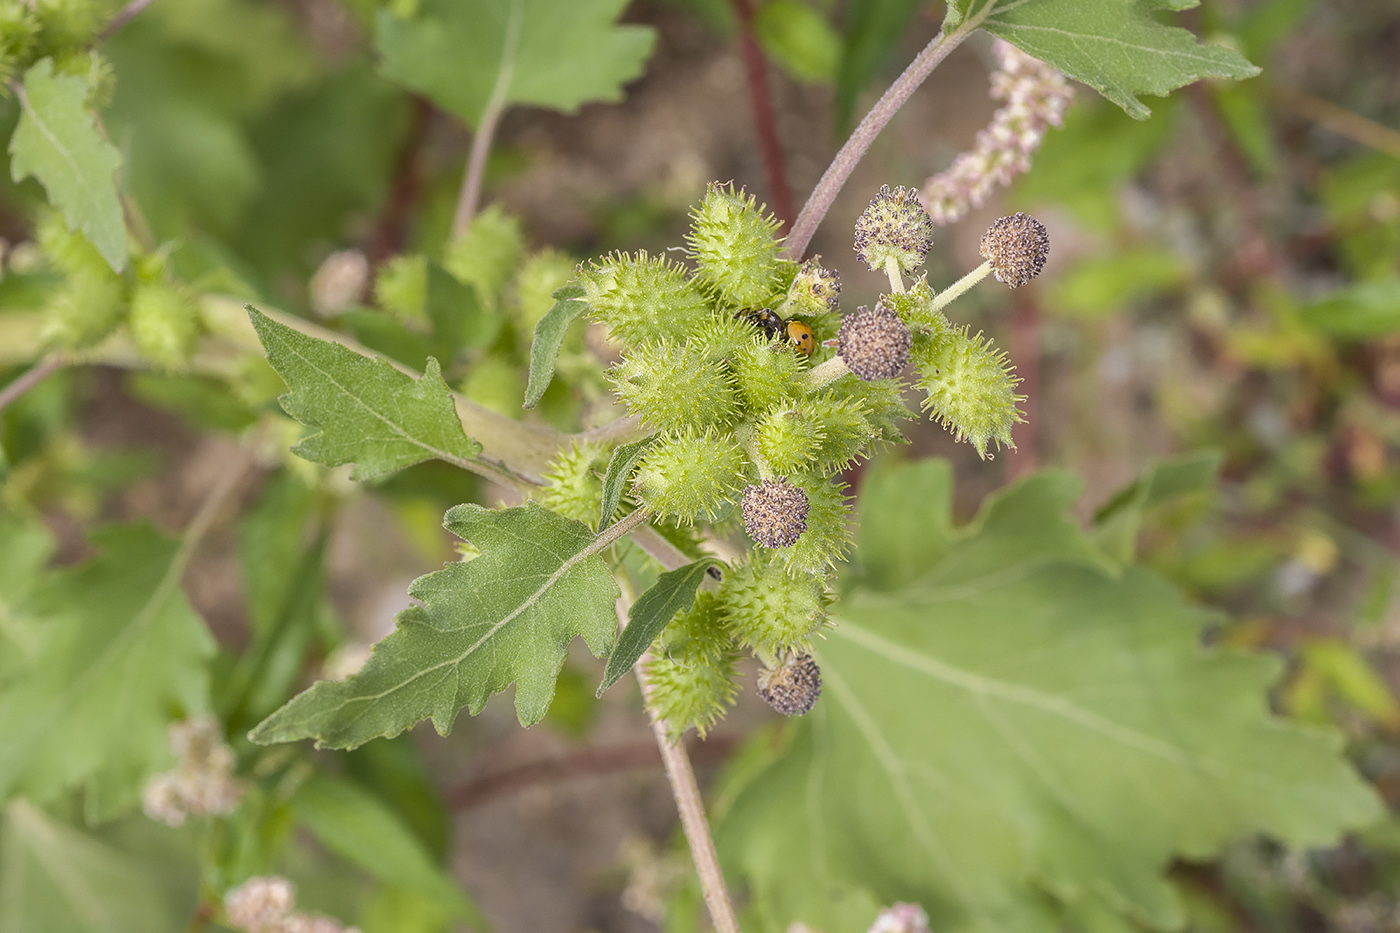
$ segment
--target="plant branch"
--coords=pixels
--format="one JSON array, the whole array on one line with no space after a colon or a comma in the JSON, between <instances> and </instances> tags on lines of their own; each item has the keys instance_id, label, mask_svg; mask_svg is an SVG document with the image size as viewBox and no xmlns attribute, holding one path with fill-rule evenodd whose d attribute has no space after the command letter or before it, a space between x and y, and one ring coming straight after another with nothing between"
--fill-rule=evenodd
<instances>
[{"instance_id":1,"label":"plant branch","mask_svg":"<svg viewBox=\"0 0 1400 933\"><path fill-rule=\"evenodd\" d=\"M1319 97L1292 88L1277 86L1271 90L1271 96L1283 107L1339 135L1400 160L1400 132L1355 113Z\"/></svg>"},{"instance_id":2,"label":"plant branch","mask_svg":"<svg viewBox=\"0 0 1400 933\"><path fill-rule=\"evenodd\" d=\"M555 755L483 775L447 792L446 805L453 810L470 809L499 796L512 794L534 785L566 780L589 775L598 775L627 770L650 769L662 763L655 742L650 740L584 748ZM737 736L713 736L704 741L692 736L685 743L693 760L718 761L728 756L739 742Z\"/></svg>"},{"instance_id":3,"label":"plant branch","mask_svg":"<svg viewBox=\"0 0 1400 933\"><path fill-rule=\"evenodd\" d=\"M132 0L125 7L116 14L97 34L94 38L94 44L102 42L124 27L149 6L154 0Z\"/></svg>"},{"instance_id":4,"label":"plant branch","mask_svg":"<svg viewBox=\"0 0 1400 933\"><path fill-rule=\"evenodd\" d=\"M766 180L775 213L785 229L791 227L794 216L791 193L787 179L782 150L776 127L776 118L764 58L755 35L751 0L731 0L739 22L740 43L743 54L754 122L764 164Z\"/></svg>"},{"instance_id":5,"label":"plant branch","mask_svg":"<svg viewBox=\"0 0 1400 933\"><path fill-rule=\"evenodd\" d=\"M27 371L0 390L0 412L3 410L53 373L64 366L66 362L62 355L56 353L44 358Z\"/></svg>"},{"instance_id":6,"label":"plant branch","mask_svg":"<svg viewBox=\"0 0 1400 933\"><path fill-rule=\"evenodd\" d=\"M476 126L462 188L460 192L452 228L452 239L456 240L466 233L477 210L485 169L494 135L500 119L507 105L507 97L514 74L515 58L523 17L523 4L513 3L506 26L502 60L492 90Z\"/></svg>"},{"instance_id":7,"label":"plant branch","mask_svg":"<svg viewBox=\"0 0 1400 933\"><path fill-rule=\"evenodd\" d=\"M666 723L655 714L651 701L651 687L644 668L645 655L632 667L639 683L657 745L662 758L712 923L717 933L740 933L737 917L725 883L702 800L685 745L670 740ZM626 628L631 600L625 596L618 600L616 607L620 630Z\"/></svg>"},{"instance_id":8,"label":"plant branch","mask_svg":"<svg viewBox=\"0 0 1400 933\"><path fill-rule=\"evenodd\" d=\"M940 32L911 63L865 116L836 155L803 207L786 241L786 249L791 259L801 260L818 226L830 208L840 190L873 141L917 88L949 53L980 25L993 4L986 7L977 15L965 20L951 32Z\"/></svg>"},{"instance_id":9,"label":"plant branch","mask_svg":"<svg viewBox=\"0 0 1400 933\"><path fill-rule=\"evenodd\" d=\"M422 187L421 156L435 112L428 100L420 95L412 95L408 125L397 154L391 187L381 211L368 247L368 256L371 266L377 268L404 246L409 219Z\"/></svg>"}]
</instances>

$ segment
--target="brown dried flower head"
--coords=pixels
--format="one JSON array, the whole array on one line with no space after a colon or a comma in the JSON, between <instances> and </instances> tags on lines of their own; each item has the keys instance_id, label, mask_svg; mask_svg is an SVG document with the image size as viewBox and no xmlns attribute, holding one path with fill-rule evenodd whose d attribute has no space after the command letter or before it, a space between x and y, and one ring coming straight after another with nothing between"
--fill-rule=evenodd
<instances>
[{"instance_id":1,"label":"brown dried flower head","mask_svg":"<svg viewBox=\"0 0 1400 933\"><path fill-rule=\"evenodd\" d=\"M918 197L918 192L913 188L882 186L855 224L854 249L871 270L884 270L888 259L893 258L901 272L908 274L922 265L933 242L934 224Z\"/></svg>"},{"instance_id":2,"label":"brown dried flower head","mask_svg":"<svg viewBox=\"0 0 1400 933\"><path fill-rule=\"evenodd\" d=\"M843 317L837 338L837 351L848 367L857 377L865 381L893 378L899 375L908 363L912 339L911 332L894 311L878 303L874 311L862 306L855 313Z\"/></svg>"},{"instance_id":3,"label":"brown dried flower head","mask_svg":"<svg viewBox=\"0 0 1400 933\"><path fill-rule=\"evenodd\" d=\"M760 484L747 486L743 493L741 508L745 528L751 537L762 546L773 548L786 547L795 543L806 529L806 520L810 505L808 497L803 489L787 482L784 478L765 480Z\"/></svg>"},{"instance_id":4,"label":"brown dried flower head","mask_svg":"<svg viewBox=\"0 0 1400 933\"><path fill-rule=\"evenodd\" d=\"M1045 225L1023 211L997 220L980 240L980 254L990 262L996 279L1013 288L1026 284L1041 272L1048 257L1049 239Z\"/></svg>"},{"instance_id":5,"label":"brown dried flower head","mask_svg":"<svg viewBox=\"0 0 1400 933\"><path fill-rule=\"evenodd\" d=\"M819 667L810 655L803 654L786 660L776 668L762 670L758 677L758 695L774 710L786 716L804 715L812 709L821 694L821 676Z\"/></svg>"}]
</instances>

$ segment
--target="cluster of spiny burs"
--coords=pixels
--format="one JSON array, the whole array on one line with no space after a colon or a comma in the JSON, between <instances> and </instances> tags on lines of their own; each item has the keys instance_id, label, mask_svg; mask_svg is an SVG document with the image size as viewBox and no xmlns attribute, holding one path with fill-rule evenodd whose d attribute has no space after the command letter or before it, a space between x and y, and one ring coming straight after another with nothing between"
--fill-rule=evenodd
<instances>
[{"instance_id":1,"label":"cluster of spiny burs","mask_svg":"<svg viewBox=\"0 0 1400 933\"><path fill-rule=\"evenodd\" d=\"M820 673L810 656L812 640L825 623L831 573L850 545L848 496L838 474L879 445L904 441L899 422L913 416L902 401L902 376L912 361L926 411L985 454L990 441L1010 445L1012 425L1018 421L1016 380L1005 360L983 337L948 324L938 296L922 277L904 284L923 263L935 228L911 189L882 189L856 224L856 252L871 268L889 272L892 288L875 306L840 315L838 277L815 257L799 264L783 258L776 220L742 192L715 184L695 211L687 245L693 271L665 257L617 254L579 268L579 282L591 313L626 350L609 374L619 400L656 433L632 478L632 499L675 533L735 538L741 524L755 547L668 625L648 664L652 704L676 735L693 725L703 734L735 699L735 661L748 650L764 665L757 692L787 716L807 712L820 694ZM1040 271L1047 245L1043 226L1022 213L998 222L982 243L988 263L954 287L959 291L991 270L1014 288ZM550 506L583 519L596 506L602 451L580 447L560 456L551 472Z\"/></svg>"}]
</instances>

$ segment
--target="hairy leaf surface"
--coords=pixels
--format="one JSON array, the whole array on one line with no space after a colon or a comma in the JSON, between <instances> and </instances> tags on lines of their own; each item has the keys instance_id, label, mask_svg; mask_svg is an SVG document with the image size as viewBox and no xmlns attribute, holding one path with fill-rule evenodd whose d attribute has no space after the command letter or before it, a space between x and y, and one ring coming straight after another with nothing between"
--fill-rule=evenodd
<instances>
[{"instance_id":1,"label":"hairy leaf surface","mask_svg":"<svg viewBox=\"0 0 1400 933\"><path fill-rule=\"evenodd\" d=\"M128 258L125 224L114 176L122 161L118 150L99 133L94 114L86 107L87 82L76 76L55 73L52 58L37 62L25 75L20 101L22 113L10 143L12 177L16 182L32 174L42 183L52 203L62 211L70 227L81 230L107 262L118 272L124 270Z\"/></svg>"},{"instance_id":2,"label":"hairy leaf surface","mask_svg":"<svg viewBox=\"0 0 1400 933\"><path fill-rule=\"evenodd\" d=\"M496 512L473 504L457 505L446 514L445 528L480 548L481 556L414 580L408 594L423 603L398 613L395 631L377 644L363 671L343 681L322 681L293 699L256 728L250 738L263 744L314 737L319 747L354 748L374 738L398 734L423 719L431 719L439 734L447 734L461 707L478 714L490 696L516 682L515 706L522 725L538 723L548 709L570 640L578 634L600 658L611 649L616 626L614 603L620 591L602 559L589 551L595 535L584 525L532 504Z\"/></svg>"},{"instance_id":3,"label":"hairy leaf surface","mask_svg":"<svg viewBox=\"0 0 1400 933\"><path fill-rule=\"evenodd\" d=\"M382 359L369 359L342 346L308 336L272 320L250 306L249 315L273 367L291 390L279 400L288 414L304 424L321 429L303 439L293 451L307 460L333 466L354 462L353 479L369 479L433 458L456 463L476 456L482 447L464 433L452 398L435 360L429 359L425 373L417 382Z\"/></svg>"},{"instance_id":4,"label":"hairy leaf surface","mask_svg":"<svg viewBox=\"0 0 1400 933\"><path fill-rule=\"evenodd\" d=\"M1162 25L1152 14L1161 9L1182 10L1197 6L1197 0L1148 0L1142 3L1125 0L959 0L958 9L966 16L977 16L991 8L982 27L1033 56L1056 66L1067 75L1093 87L1136 119L1146 119L1152 112L1139 100L1139 94L1161 95L1206 77L1249 78L1260 70L1228 46L1200 44L1188 30Z\"/></svg>"},{"instance_id":5,"label":"hairy leaf surface","mask_svg":"<svg viewBox=\"0 0 1400 933\"><path fill-rule=\"evenodd\" d=\"M579 299L584 293L580 286L566 286L555 291L552 296L556 299L555 303L536 325L530 354L529 377L524 402L524 408L533 408L544 394L553 378L557 359L569 326L588 309L587 303Z\"/></svg>"},{"instance_id":6,"label":"hairy leaf surface","mask_svg":"<svg viewBox=\"0 0 1400 933\"><path fill-rule=\"evenodd\" d=\"M656 582L639 597L630 610L628 626L622 633L614 650L609 657L604 677L597 691L598 697L620 679L641 657L676 615L692 607L698 588L712 567L721 566L721 562L713 558L703 558L679 568L660 574Z\"/></svg>"},{"instance_id":7,"label":"hairy leaf surface","mask_svg":"<svg viewBox=\"0 0 1400 933\"><path fill-rule=\"evenodd\" d=\"M598 526L599 533L611 524L634 469L645 454L658 439L657 435L652 435L638 441L617 447L614 451L605 474Z\"/></svg>"},{"instance_id":8,"label":"hairy leaf surface","mask_svg":"<svg viewBox=\"0 0 1400 933\"><path fill-rule=\"evenodd\" d=\"M206 662L215 646L204 624L185 599L177 574L170 572L178 544L146 525L106 527L91 535L101 554L87 564L51 575L36 590L28 603L43 640L31 664L0 690L0 799L23 794L38 802L54 799L76 785L85 786L89 818L103 819L131 803L145 779L168 760L167 724L175 714L198 714L208 707Z\"/></svg>"},{"instance_id":9,"label":"hairy leaf surface","mask_svg":"<svg viewBox=\"0 0 1400 933\"><path fill-rule=\"evenodd\" d=\"M719 824L719 845L731 871L749 882L771 930L795 921L832 930L844 904L918 901L943 931L1051 931L1062 929L1178 928L1186 921L1163 871L1172 857L1207 858L1236 836L1263 831L1293 845L1324 844L1379 815L1376 797L1339 754L1339 735L1293 725L1270 714L1266 696L1282 665L1273 657L1202 646L1208 616L1162 579L1136 566L1107 573L1082 532L1066 517L1078 484L1064 475L1033 476L995 499L917 581L893 592L852 592L816 655L823 672L824 697L769 766L741 788ZM863 513L863 535L901 527L899 508Z\"/></svg>"},{"instance_id":10,"label":"hairy leaf surface","mask_svg":"<svg viewBox=\"0 0 1400 933\"><path fill-rule=\"evenodd\" d=\"M421 0L414 15L405 18L387 9L377 19L376 42L387 76L425 94L475 127L488 107L498 109L511 104L533 105L571 112L587 101L620 101L622 84L639 76L656 40L652 28L614 24L626 0L473 0Z\"/></svg>"}]
</instances>

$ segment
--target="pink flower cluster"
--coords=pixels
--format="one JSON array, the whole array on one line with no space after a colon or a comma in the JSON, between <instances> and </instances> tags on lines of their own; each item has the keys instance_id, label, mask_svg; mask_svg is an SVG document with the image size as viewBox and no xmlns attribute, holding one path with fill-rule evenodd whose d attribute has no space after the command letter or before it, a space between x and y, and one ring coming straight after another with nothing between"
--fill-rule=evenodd
<instances>
[{"instance_id":1,"label":"pink flower cluster","mask_svg":"<svg viewBox=\"0 0 1400 933\"><path fill-rule=\"evenodd\" d=\"M243 785L233 777L234 759L232 750L223 742L220 722L212 717L204 716L172 724L169 730L170 748L178 760L174 770L154 776L143 791L143 810L148 817L171 826L180 826L191 816L231 814L243 796Z\"/></svg>"},{"instance_id":2,"label":"pink flower cluster","mask_svg":"<svg viewBox=\"0 0 1400 933\"><path fill-rule=\"evenodd\" d=\"M930 933L928 916L919 904L899 902L891 906L883 909L866 933Z\"/></svg>"},{"instance_id":3,"label":"pink flower cluster","mask_svg":"<svg viewBox=\"0 0 1400 933\"><path fill-rule=\"evenodd\" d=\"M285 878L278 876L255 876L227 892L224 899L225 917L228 926L243 933L360 933L356 927L342 927L340 923L332 918L293 912L295 898L292 884Z\"/></svg>"},{"instance_id":4,"label":"pink flower cluster","mask_svg":"<svg viewBox=\"0 0 1400 933\"><path fill-rule=\"evenodd\" d=\"M1063 75L1053 67L1020 51L1000 38L994 43L998 67L991 77L991 98L1007 101L977 135L973 150L960 153L948 169L928 179L921 192L922 199L934 222L941 225L957 221L971 209L982 205L998 185L1005 186L1017 175L1030 169L1031 154L1039 147L1049 126L1060 126L1074 92Z\"/></svg>"}]
</instances>

